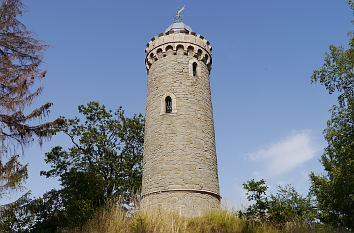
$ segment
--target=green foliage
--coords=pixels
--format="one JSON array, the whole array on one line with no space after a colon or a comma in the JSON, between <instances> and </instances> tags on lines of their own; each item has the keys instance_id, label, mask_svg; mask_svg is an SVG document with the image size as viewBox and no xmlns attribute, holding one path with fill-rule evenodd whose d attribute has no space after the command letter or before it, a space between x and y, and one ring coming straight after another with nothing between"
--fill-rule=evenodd
<instances>
[{"instance_id":1,"label":"green foliage","mask_svg":"<svg viewBox=\"0 0 354 233\"><path fill-rule=\"evenodd\" d=\"M254 204L250 205L245 213L247 218L256 219L265 220L267 210L269 209L269 201L267 195L266 197L266 192L268 188L268 186L266 186L265 180L261 179L260 181L256 181L253 179L243 184L243 188L246 190L247 200L254 203Z\"/></svg>"},{"instance_id":2,"label":"green foliage","mask_svg":"<svg viewBox=\"0 0 354 233\"><path fill-rule=\"evenodd\" d=\"M332 111L332 116L328 123L328 127L324 132L328 145L325 149L325 151L321 158L321 162L326 173L325 175L316 175L312 172L310 176L312 183L311 189L317 199L320 212L320 219L324 222L336 226L346 227L350 229L354 229L354 144L353 109L349 110L349 109L334 107Z\"/></svg>"},{"instance_id":3,"label":"green foliage","mask_svg":"<svg viewBox=\"0 0 354 233\"><path fill-rule=\"evenodd\" d=\"M347 0L348 3L352 10L354 10L354 1L352 0Z\"/></svg>"},{"instance_id":4,"label":"green foliage","mask_svg":"<svg viewBox=\"0 0 354 233\"><path fill-rule=\"evenodd\" d=\"M284 187L278 186L278 190L275 195L271 195L269 203L269 220L274 223L282 225L286 224L288 222L294 222L305 223L311 225L314 221L316 217L316 209L313 202L311 196L303 197L296 191L294 187L288 185Z\"/></svg>"},{"instance_id":5,"label":"green foliage","mask_svg":"<svg viewBox=\"0 0 354 233\"><path fill-rule=\"evenodd\" d=\"M288 185L284 187L278 186L278 190L276 194L267 195L268 187L263 179L258 182L253 179L243 184L244 188L246 191L247 199L252 203L245 212L240 211L238 216L259 222L268 222L278 226L283 227L285 224L295 222L309 225L314 222L316 212L311 197L302 197L292 186Z\"/></svg>"},{"instance_id":6,"label":"green foliage","mask_svg":"<svg viewBox=\"0 0 354 233\"><path fill-rule=\"evenodd\" d=\"M1 157L1 153L0 155L0 199L5 192L5 191L10 190L14 190L19 189L22 187L22 183L27 179L28 175L27 169L27 165L23 165L18 161L19 157L18 155L12 156L10 156L8 160L3 164L3 160Z\"/></svg>"},{"instance_id":7,"label":"green foliage","mask_svg":"<svg viewBox=\"0 0 354 233\"><path fill-rule=\"evenodd\" d=\"M56 127L57 132L61 132L68 136L73 145L66 150L59 146L55 147L49 152L45 154L45 162L51 166L50 171L42 171L41 175L59 178L62 188L58 190L52 190L44 194L43 198L28 200L25 208L30 219L27 226L33 232L60 232L60 228L68 226L82 226L95 212L99 207L103 206L109 201L120 201L123 208L131 203L131 198L140 190L141 184L144 129L144 120L141 114L129 118L124 115L124 111L121 107L115 112L106 110L105 105L100 105L96 102L89 102L86 107L82 105L78 107L79 111L84 117L83 121L77 117L73 119L62 119Z\"/></svg>"},{"instance_id":8,"label":"green foliage","mask_svg":"<svg viewBox=\"0 0 354 233\"><path fill-rule=\"evenodd\" d=\"M326 54L322 67L318 70L314 70L311 78L311 82L318 82L325 86L329 93L330 94L337 93L339 94L338 98L339 106L342 107L348 107L350 99L352 99L354 95L354 76L353 72L354 62L354 40L353 35L350 35L350 40L348 49L338 46L330 45L329 48L330 52Z\"/></svg>"},{"instance_id":9,"label":"green foliage","mask_svg":"<svg viewBox=\"0 0 354 233\"><path fill-rule=\"evenodd\" d=\"M142 156L143 152L144 122L142 115L135 115L131 118L125 117L124 112L121 107L115 112L107 111L104 105L100 106L97 102L91 102L86 106L79 106L79 112L85 116L85 122L81 124L79 118L71 119L64 119L64 123L59 126L58 130L68 136L72 142L74 146L65 151L62 147L54 147L51 152L46 153L46 163L50 164L52 169L48 171L42 171L41 174L47 177L60 177L63 187L67 187L69 193L76 192L80 197L80 191L85 189L84 184L89 184L99 190L106 199L122 197L124 203L128 203L132 194L140 189L141 183ZM98 200L101 198L92 198ZM99 194L91 194L95 196Z\"/></svg>"},{"instance_id":10,"label":"green foliage","mask_svg":"<svg viewBox=\"0 0 354 233\"><path fill-rule=\"evenodd\" d=\"M354 129L354 48L354 37L350 33L349 44L348 48L331 45L320 70L314 70L312 77L312 82L318 82L323 85L328 90L329 94L338 94L338 105L333 106L331 110L331 118L327 123L327 127L324 131L324 135L328 145L325 149L321 158L321 162L325 171L325 175L310 174L312 184L311 190L317 198L321 221L328 223L334 226L339 226L354 230ZM354 5L353 1L348 1L353 11Z\"/></svg>"},{"instance_id":11,"label":"green foliage","mask_svg":"<svg viewBox=\"0 0 354 233\"><path fill-rule=\"evenodd\" d=\"M0 232L24 232L20 229L26 229L26 228L31 220L31 216L29 215L28 214L26 206L27 204L30 200L29 195L30 197L30 193L29 192L25 194L20 198L14 202L10 203L6 205L2 205L0 208Z\"/></svg>"}]
</instances>

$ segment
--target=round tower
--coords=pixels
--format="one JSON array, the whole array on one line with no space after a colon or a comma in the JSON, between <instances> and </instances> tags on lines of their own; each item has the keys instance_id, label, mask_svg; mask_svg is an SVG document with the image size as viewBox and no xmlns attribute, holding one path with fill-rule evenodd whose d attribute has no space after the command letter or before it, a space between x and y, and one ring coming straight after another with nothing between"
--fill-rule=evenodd
<instances>
[{"instance_id":1,"label":"round tower","mask_svg":"<svg viewBox=\"0 0 354 233\"><path fill-rule=\"evenodd\" d=\"M148 77L146 104L144 151L143 166L143 176L141 204L142 208L172 211L184 216L199 216L211 209L216 209L220 207L220 201L214 126L209 75L211 70L212 59L211 54L212 48L207 40L202 36L197 34L188 26L181 22L176 22L167 28L165 32L156 36L147 44L145 61Z\"/></svg>"}]
</instances>

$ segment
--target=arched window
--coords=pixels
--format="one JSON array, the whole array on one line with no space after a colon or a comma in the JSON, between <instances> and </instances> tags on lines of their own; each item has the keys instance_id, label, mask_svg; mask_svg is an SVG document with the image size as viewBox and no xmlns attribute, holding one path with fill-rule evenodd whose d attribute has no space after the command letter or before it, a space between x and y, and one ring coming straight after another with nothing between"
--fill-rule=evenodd
<instances>
[{"instance_id":1,"label":"arched window","mask_svg":"<svg viewBox=\"0 0 354 233\"><path fill-rule=\"evenodd\" d=\"M169 96L168 95L165 99L166 113L171 113L172 111L172 98Z\"/></svg>"},{"instance_id":2,"label":"arched window","mask_svg":"<svg viewBox=\"0 0 354 233\"><path fill-rule=\"evenodd\" d=\"M193 76L195 77L197 74L197 63L195 62L193 62Z\"/></svg>"},{"instance_id":3,"label":"arched window","mask_svg":"<svg viewBox=\"0 0 354 233\"><path fill-rule=\"evenodd\" d=\"M194 78L201 77L201 66L198 60L194 58L192 58L191 60L190 58L189 65L189 74L190 78Z\"/></svg>"},{"instance_id":4,"label":"arched window","mask_svg":"<svg viewBox=\"0 0 354 233\"><path fill-rule=\"evenodd\" d=\"M161 106L160 115L169 114L176 114L177 112L176 97L172 92L168 92L161 96Z\"/></svg>"}]
</instances>

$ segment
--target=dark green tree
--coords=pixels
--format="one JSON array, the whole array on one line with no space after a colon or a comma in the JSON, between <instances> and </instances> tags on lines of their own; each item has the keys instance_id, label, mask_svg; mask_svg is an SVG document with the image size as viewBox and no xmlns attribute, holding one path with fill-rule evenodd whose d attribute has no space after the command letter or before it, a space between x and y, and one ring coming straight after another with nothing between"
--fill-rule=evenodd
<instances>
[{"instance_id":1,"label":"dark green tree","mask_svg":"<svg viewBox=\"0 0 354 233\"><path fill-rule=\"evenodd\" d=\"M46 163L50 164L53 169L40 173L48 177L59 177L63 188L57 192L64 208L63 215L67 217L65 220L69 225L79 224L83 224L94 212L99 207L103 205L109 200L119 200L123 204L129 204L134 194L139 191L141 184L144 129L144 120L142 115L135 115L131 118L125 116L121 107L115 112L107 111L104 105L100 105L96 102L91 102L86 106L82 105L78 107L79 113L83 114L85 118L84 123L80 123L80 118L70 119L65 119L63 124L59 126L58 130L68 136L74 145L66 150L61 147L54 147L51 152L46 153Z\"/></svg>"},{"instance_id":2,"label":"dark green tree","mask_svg":"<svg viewBox=\"0 0 354 233\"><path fill-rule=\"evenodd\" d=\"M84 106L78 106L79 113L84 116L80 118L68 119L62 118L62 123L57 125L57 131L66 134L72 143L71 147L65 149L60 146L55 147L49 152L45 154L45 162L51 166L50 170L41 172L43 176L60 178L61 189L48 191L42 198L29 200L21 207L22 214L11 214L18 218L11 223L7 222L11 229L19 228L16 222L27 222L27 229L21 228L25 231L30 229L30 232L58 232L65 227L81 226L94 214L97 209L112 201L119 202L123 208L131 204L131 198L140 191L142 179L142 162L144 135L144 119L141 114L130 117L126 117L121 107L116 111L106 110L105 105L100 105L96 102L91 102Z\"/></svg>"},{"instance_id":3,"label":"dark green tree","mask_svg":"<svg viewBox=\"0 0 354 233\"><path fill-rule=\"evenodd\" d=\"M131 118L125 116L121 106L114 114L111 110L107 111L104 105L100 105L96 102L89 102L86 107L82 105L78 107L79 113L83 114L85 118L84 123L80 123L80 118L70 119L64 119L64 123L58 127L58 131L62 132L68 136L74 145L66 151L60 146L53 148L51 152L46 153L46 162L53 168L48 171L42 171L41 174L47 177L59 177L63 185L72 188L80 186L80 183L70 183L77 182L75 178L87 180L88 181L83 183L92 183L98 186L102 186L101 190L106 198L120 197L124 203L128 203L133 191L133 193L140 189L141 183L141 178L144 129L144 120L141 114L135 115Z\"/></svg>"},{"instance_id":4,"label":"dark green tree","mask_svg":"<svg viewBox=\"0 0 354 233\"><path fill-rule=\"evenodd\" d=\"M311 189L317 199L320 216L320 221L339 227L344 227L354 231L354 39L353 34L349 34L349 46L345 48L340 46L330 45L329 51L326 55L321 69L314 71L310 81L319 83L325 86L329 93L338 95L338 104L331 108L331 117L327 123L327 127L324 131L324 136L328 144L320 160L324 168L325 173L322 175L310 174L312 184ZM354 5L353 1L348 2L354 12Z\"/></svg>"}]
</instances>

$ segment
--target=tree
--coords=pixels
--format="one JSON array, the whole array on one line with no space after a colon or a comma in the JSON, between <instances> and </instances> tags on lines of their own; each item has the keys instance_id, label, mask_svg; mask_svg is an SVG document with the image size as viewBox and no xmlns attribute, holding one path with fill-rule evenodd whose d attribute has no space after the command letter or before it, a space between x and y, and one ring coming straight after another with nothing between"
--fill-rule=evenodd
<instances>
[{"instance_id":1,"label":"tree","mask_svg":"<svg viewBox=\"0 0 354 233\"><path fill-rule=\"evenodd\" d=\"M305 223L309 225L313 223L316 218L316 209L311 194L305 197L301 196L291 185L287 185L284 187L279 186L276 194L270 196L269 205L269 221L275 223L279 225L283 225L288 222L292 222Z\"/></svg>"},{"instance_id":2,"label":"tree","mask_svg":"<svg viewBox=\"0 0 354 233\"><path fill-rule=\"evenodd\" d=\"M245 217L250 220L264 222L268 222L281 227L290 222L295 222L309 224L313 223L315 219L315 210L311 196L304 197L297 192L292 186L288 185L284 187L279 186L276 195L271 194L267 195L268 186L264 180L256 181L253 179L243 184L243 186L246 191L248 201L252 202L245 212L239 212L240 217Z\"/></svg>"},{"instance_id":3,"label":"tree","mask_svg":"<svg viewBox=\"0 0 354 233\"><path fill-rule=\"evenodd\" d=\"M338 46L330 45L329 51L326 55L321 69L314 71L310 81L317 82L325 86L330 94L338 94L338 104L330 108L331 116L327 123L327 127L324 131L325 138L328 144L320 160L324 168L325 174L323 175L310 174L310 178L312 183L311 190L317 198L318 206L320 213L320 220L331 225L343 227L354 231L354 131L354 39L353 34L349 34L349 48L345 48ZM354 12L354 5L353 1L348 2Z\"/></svg>"},{"instance_id":4,"label":"tree","mask_svg":"<svg viewBox=\"0 0 354 233\"><path fill-rule=\"evenodd\" d=\"M100 207L104 205L109 201L118 201L124 206L131 204L131 197L140 190L141 184L143 147L144 137L144 120L141 114L129 118L125 116L122 106L114 112L106 110L105 105L100 105L96 102L89 102L86 107L82 105L78 107L79 113L83 114L84 118L83 124L79 118L69 119L62 118L62 124L57 126L57 132L61 132L68 136L72 143L72 147L65 149L60 146L55 147L45 155L45 161L51 166L51 170L41 172L42 176L59 178L62 188L58 190L52 190L39 199L30 200L27 205L28 215L32 216L32 223L30 223L33 232L55 232L60 228L67 226L79 226L84 224L94 213Z\"/></svg>"},{"instance_id":5,"label":"tree","mask_svg":"<svg viewBox=\"0 0 354 233\"><path fill-rule=\"evenodd\" d=\"M30 199L30 192L27 192L27 193L17 200L4 206L0 206L0 232L15 232L19 233L22 232L26 232L25 228L26 229L30 229L29 228L32 218L32 216L28 214L28 210L27 205L29 203Z\"/></svg>"},{"instance_id":6,"label":"tree","mask_svg":"<svg viewBox=\"0 0 354 233\"><path fill-rule=\"evenodd\" d=\"M48 114L51 103L47 103L34 110L28 114L24 113L25 107L31 105L33 99L41 93L42 88L35 84L44 77L46 72L41 70L40 66L42 62L42 53L48 46L40 41L33 38L32 32L26 29L25 25L17 19L23 14L23 5L21 0L1 0L0 13L0 140L1 144L0 149L0 197L6 189L13 189L18 188L27 176L27 166L19 164L18 160L18 156L12 156L6 161L6 155L11 155L15 151L11 149L16 147L17 143L23 146L32 141L35 136L41 139L51 134L50 127L52 126L52 122L37 125L29 124L36 119L40 119Z\"/></svg>"},{"instance_id":7,"label":"tree","mask_svg":"<svg viewBox=\"0 0 354 233\"><path fill-rule=\"evenodd\" d=\"M261 179L260 181L256 181L252 179L243 184L243 188L246 190L247 200L254 203L247 208L247 210L244 215L249 219L257 219L263 221L265 221L266 213L269 208L269 203L268 198L266 195L266 191L268 190L268 186L266 184L265 180Z\"/></svg>"},{"instance_id":8,"label":"tree","mask_svg":"<svg viewBox=\"0 0 354 233\"><path fill-rule=\"evenodd\" d=\"M11 156L5 164L2 164L2 162L0 159L0 198L4 192L7 190L12 189L21 188L21 185L27 177L27 165L22 165L18 160L19 155L13 155L15 156Z\"/></svg>"}]
</instances>

